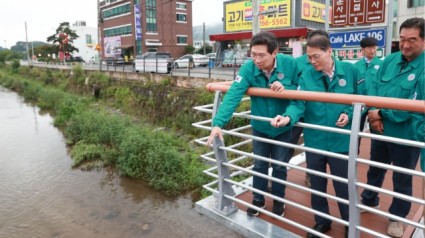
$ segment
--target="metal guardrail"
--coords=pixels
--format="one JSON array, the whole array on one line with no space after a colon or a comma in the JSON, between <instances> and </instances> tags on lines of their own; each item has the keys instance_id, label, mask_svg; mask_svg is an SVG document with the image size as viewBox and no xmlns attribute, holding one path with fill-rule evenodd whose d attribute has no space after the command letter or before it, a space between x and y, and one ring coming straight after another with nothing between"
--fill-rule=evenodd
<instances>
[{"instance_id":1,"label":"metal guardrail","mask_svg":"<svg viewBox=\"0 0 425 238\"><path fill-rule=\"evenodd\" d=\"M236 76L239 71L239 67L236 65L232 67L217 67L216 63L212 64L205 67L185 68L177 68L171 67L171 72L170 70L169 75L179 77L206 78L212 79L229 80L233 80ZM94 63L60 62L42 62L32 61L30 65L27 61L22 61L19 63L23 66L40 67L45 68L68 69L72 69L73 66L79 64L84 70L99 71L111 71L132 73L136 73L135 65L131 64L120 64L108 65L104 60L100 68L98 64ZM161 70L160 63L158 63L158 69L155 62L152 69L146 69L146 66L142 66L142 68L138 69L139 73L153 73L164 74L164 70Z\"/></svg>"},{"instance_id":2,"label":"metal guardrail","mask_svg":"<svg viewBox=\"0 0 425 238\"><path fill-rule=\"evenodd\" d=\"M420 229L425 229L423 224L363 205L358 200L358 189L364 188L395 197L414 203L425 205L424 199L405 195L386 189L368 185L357 180L357 165L362 164L383 168L420 177L425 179L425 173L417 171L371 161L366 159L358 158L358 138L362 137L408 145L425 149L425 143L414 141L367 133L359 132L361 112L363 106L403 110L424 113L424 105L422 101L354 95L319 93L315 92L287 91L280 93L267 89L251 88L247 91L247 95L315 101L349 104L354 104L354 109L351 130L341 129L321 126L304 123L297 123L296 126L350 135L349 155L344 155L306 147L258 137L242 133L251 126L248 125L230 130L222 130L223 134L229 135L245 139L245 140L237 144L225 146L221 140L216 137L213 147L214 153L211 152L200 156L206 160L217 164L204 172L216 180L203 186L205 189L213 193L217 201L216 211L224 215L228 216L236 210L235 203L256 209L262 213L305 231L323 237L330 237L301 224L288 219L284 217L280 217L266 210L254 206L238 198L232 188L236 187L262 194L267 198L279 201L310 213L319 215L331 220L349 227L349 237L360 237L360 231L378 237L389 237L360 225L360 209L413 226ZM348 179L343 178L320 172L297 165L281 162L253 154L248 151L239 150L240 146L251 142L251 140L255 140L328 156L337 159L348 160ZM276 197L272 194L260 191L244 183L233 180L234 176L241 174L262 177L298 190L318 195L348 205L350 214L348 222L337 217L322 213L288 199ZM235 163L248 158L253 158L280 165L286 166L290 169L294 169L348 184L349 196L348 200L307 188L301 185L278 179L252 171L252 166L242 167ZM208 85L206 89L216 92L214 104L195 107L195 110L215 115L218 107L221 102L222 92L226 92L230 86L230 82L224 83L213 83ZM254 116L250 115L250 111L233 113L233 117L248 118L254 120L271 121L272 118ZM211 119L192 124L196 128L211 131ZM197 144L206 145L207 136L196 140ZM235 154L236 158L229 161L226 153ZM245 100L250 100L246 96Z\"/></svg>"}]
</instances>

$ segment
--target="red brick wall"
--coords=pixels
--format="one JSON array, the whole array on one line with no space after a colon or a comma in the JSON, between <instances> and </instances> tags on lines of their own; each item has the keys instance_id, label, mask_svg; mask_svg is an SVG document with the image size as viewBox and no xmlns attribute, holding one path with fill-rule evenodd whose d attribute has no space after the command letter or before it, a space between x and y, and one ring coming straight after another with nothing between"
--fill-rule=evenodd
<instances>
[{"instance_id":1,"label":"red brick wall","mask_svg":"<svg viewBox=\"0 0 425 238\"><path fill-rule=\"evenodd\" d=\"M142 25L142 53L147 52L146 40L159 40L162 44L162 46L158 46L158 52L170 52L173 58L177 58L184 55L184 45L177 45L177 35L187 35L187 45L193 45L192 24L192 1L184 0L157 0L157 34L146 34L146 16L145 1L141 1ZM132 10L131 14L110 19L105 19L101 27L101 39L103 39L103 29L123 25L130 24L134 27L134 12ZM133 55L136 55L135 36L133 31L133 34L129 36L122 36L121 41L121 45L129 45L133 46ZM124 3L131 2L131 10L134 9L133 0L124 0L106 6L102 6L100 10L105 10ZM176 22L176 16L177 12L186 13L186 23L180 23ZM186 10L176 9L176 2L186 3Z\"/></svg>"}]
</instances>

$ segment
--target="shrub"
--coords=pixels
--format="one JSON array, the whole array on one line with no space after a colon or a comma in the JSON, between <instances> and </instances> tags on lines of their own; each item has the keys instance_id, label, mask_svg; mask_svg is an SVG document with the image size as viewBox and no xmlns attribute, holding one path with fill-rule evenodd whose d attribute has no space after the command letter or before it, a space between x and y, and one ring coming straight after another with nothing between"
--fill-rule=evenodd
<instances>
[{"instance_id":1,"label":"shrub","mask_svg":"<svg viewBox=\"0 0 425 238\"><path fill-rule=\"evenodd\" d=\"M18 71L20 67L20 62L17 60L13 60L11 67L12 65L12 73L18 73Z\"/></svg>"}]
</instances>

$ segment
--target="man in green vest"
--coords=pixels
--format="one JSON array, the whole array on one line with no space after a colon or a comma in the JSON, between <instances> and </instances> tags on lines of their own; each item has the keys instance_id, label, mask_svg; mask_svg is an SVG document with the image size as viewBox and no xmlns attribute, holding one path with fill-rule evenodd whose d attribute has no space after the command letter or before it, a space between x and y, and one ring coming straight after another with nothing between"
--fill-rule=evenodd
<instances>
[{"instance_id":1,"label":"man in green vest","mask_svg":"<svg viewBox=\"0 0 425 238\"><path fill-rule=\"evenodd\" d=\"M332 50L329 39L322 35L316 35L307 40L307 56L312 66L302 73L299 82L299 90L308 91L351 94L360 94L364 89L364 81L360 76L356 67L351 63L335 60L332 56ZM284 113L277 115L271 122L272 126L285 128L290 127L299 120L300 116L304 114L304 122L329 127L351 129L352 110L352 106L348 105L310 101L299 101L291 101L291 103ZM333 132L327 132L308 128L304 128L304 138L305 146L321 150L343 154L348 154L349 148L349 135L345 135ZM338 177L347 178L349 161L311 152L306 152L306 158L307 168L313 170L325 173L329 164L331 174ZM329 214L329 206L326 198L312 193L311 198L312 208L322 213ZM318 175L310 174L311 180L311 188L323 193L327 193L327 178ZM332 221L319 215L314 215L315 223L313 229L319 232L324 233L330 230ZM334 180L333 181L334 188L337 197L348 199L348 185ZM348 221L349 217L349 210L347 205L342 203L338 203L340 214L342 219ZM312 233L308 233L307 237L312 238L319 237ZM348 237L348 226L345 229L345 236Z\"/></svg>"},{"instance_id":2,"label":"man in green vest","mask_svg":"<svg viewBox=\"0 0 425 238\"><path fill-rule=\"evenodd\" d=\"M248 89L251 87L268 88L274 91L293 90L297 89L298 77L298 72L295 60L290 56L278 53L278 42L276 37L273 33L267 32L261 32L253 36L250 43L251 60L247 61L240 69L238 74L230 88L226 94L216 115L213 119L213 127L210 135L207 141L207 145L211 145L213 140L217 135L223 140L222 129L231 118L233 113ZM255 96L251 96L251 114L255 116L268 117L273 117L277 114L283 113L286 108L290 103L290 100ZM253 136L285 142L290 142L293 137L292 132L292 128L275 128L271 126L269 122L257 120L251 120L252 130ZM256 140L253 140L253 153L256 155L287 163L293 155L293 149ZM265 208L265 196L257 192L253 192L253 199L252 203L253 207L248 207L247 214L251 216L257 216L259 213L258 208ZM270 162L255 158L253 171L267 176ZM287 170L286 166L271 163L273 168L272 172L272 176L277 179L286 180L287 174ZM268 186L268 180L259 176L253 176L253 187L263 192L267 192ZM273 181L271 191L273 195L280 198L284 198L285 194L285 185L281 183ZM274 199L272 212L279 216L284 216L284 203Z\"/></svg>"},{"instance_id":3,"label":"man in green vest","mask_svg":"<svg viewBox=\"0 0 425 238\"><path fill-rule=\"evenodd\" d=\"M299 76L301 76L302 72L306 71L306 69L312 67L307 54L303 54L303 55L298 57L295 59L296 61L299 72ZM316 35L321 35L326 37L329 38L329 36L327 32L322 30L313 30L315 31L310 31L307 36L307 40L311 38ZM305 183L307 187L311 187L311 181L308 173L306 173L305 178ZM302 127L296 127L296 126L292 128L294 131L299 130L299 132L294 134L301 134L302 132ZM300 118L299 122L303 122L303 118Z\"/></svg>"},{"instance_id":4,"label":"man in green vest","mask_svg":"<svg viewBox=\"0 0 425 238\"><path fill-rule=\"evenodd\" d=\"M399 30L400 36L399 47L400 45L400 52L394 53L386 57L376 75L375 79L372 83L372 87L368 89L368 94L372 96L377 96L407 99L412 98L417 86L423 78L425 55L423 51L424 45L424 18L411 18L402 23ZM410 113L404 111L374 108L368 110L368 117L370 125L371 131L378 134L404 139L414 139L416 133L411 130L413 121ZM371 145L371 161L378 162L414 170L418 161L420 150L419 148L385 141L372 140ZM407 174L393 171L393 187L394 191L408 196L412 196L412 176ZM409 213L411 206L411 202L398 198L394 197L389 208L389 213L398 217L405 218ZM381 187L385 178L386 169L370 166L367 175L367 184L377 187ZM361 195L363 204L372 207L379 208L379 197L377 192L365 189ZM390 219L387 231L388 235L395 237L401 237L405 231L402 223L395 220Z\"/></svg>"},{"instance_id":5,"label":"man in green vest","mask_svg":"<svg viewBox=\"0 0 425 238\"><path fill-rule=\"evenodd\" d=\"M382 62L376 55L377 51L377 45L378 43L376 39L372 37L365 37L360 42L361 50L364 58L356 62L356 66L359 70L361 77L366 80L366 91L371 87L373 79L376 77L376 73L381 66Z\"/></svg>"}]
</instances>

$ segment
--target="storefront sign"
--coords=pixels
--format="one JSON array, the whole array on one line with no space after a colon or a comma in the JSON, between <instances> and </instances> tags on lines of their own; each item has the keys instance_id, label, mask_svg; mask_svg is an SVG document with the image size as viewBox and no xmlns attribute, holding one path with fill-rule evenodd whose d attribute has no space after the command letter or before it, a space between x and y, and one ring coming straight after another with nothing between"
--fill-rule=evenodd
<instances>
[{"instance_id":1,"label":"storefront sign","mask_svg":"<svg viewBox=\"0 0 425 238\"><path fill-rule=\"evenodd\" d=\"M347 60L358 60L363 58L363 56L362 52L360 48L353 48L351 49L343 49L333 50L333 56L340 59ZM384 56L382 48L379 48L378 47L376 56L380 58L381 58Z\"/></svg>"},{"instance_id":2,"label":"storefront sign","mask_svg":"<svg viewBox=\"0 0 425 238\"><path fill-rule=\"evenodd\" d=\"M384 29L363 30L355 31L337 32L333 32L329 34L331 44L332 48L341 48L354 47L358 47L360 46L360 42L363 38L368 37L373 37L378 41L378 45L376 46L384 48L385 47L386 35L386 29L382 28Z\"/></svg>"},{"instance_id":3,"label":"storefront sign","mask_svg":"<svg viewBox=\"0 0 425 238\"><path fill-rule=\"evenodd\" d=\"M308 0L302 0L302 6L301 19L315 22L324 23L325 23L325 4Z\"/></svg>"},{"instance_id":4,"label":"storefront sign","mask_svg":"<svg viewBox=\"0 0 425 238\"><path fill-rule=\"evenodd\" d=\"M105 37L104 40L104 53L105 57L113 57L121 55L122 51L120 47L121 47L121 36L114 36L112 37Z\"/></svg>"},{"instance_id":5,"label":"storefront sign","mask_svg":"<svg viewBox=\"0 0 425 238\"><path fill-rule=\"evenodd\" d=\"M142 23L141 16L140 5L134 5L134 9L135 27L135 40L142 40Z\"/></svg>"},{"instance_id":6,"label":"storefront sign","mask_svg":"<svg viewBox=\"0 0 425 238\"><path fill-rule=\"evenodd\" d=\"M272 13L260 14L260 29L268 29L286 27L290 26L291 12L291 0L260 0L260 12L268 11ZM225 24L226 32L231 32L252 30L252 2L247 0L242 1L234 2L224 2L225 14Z\"/></svg>"}]
</instances>

